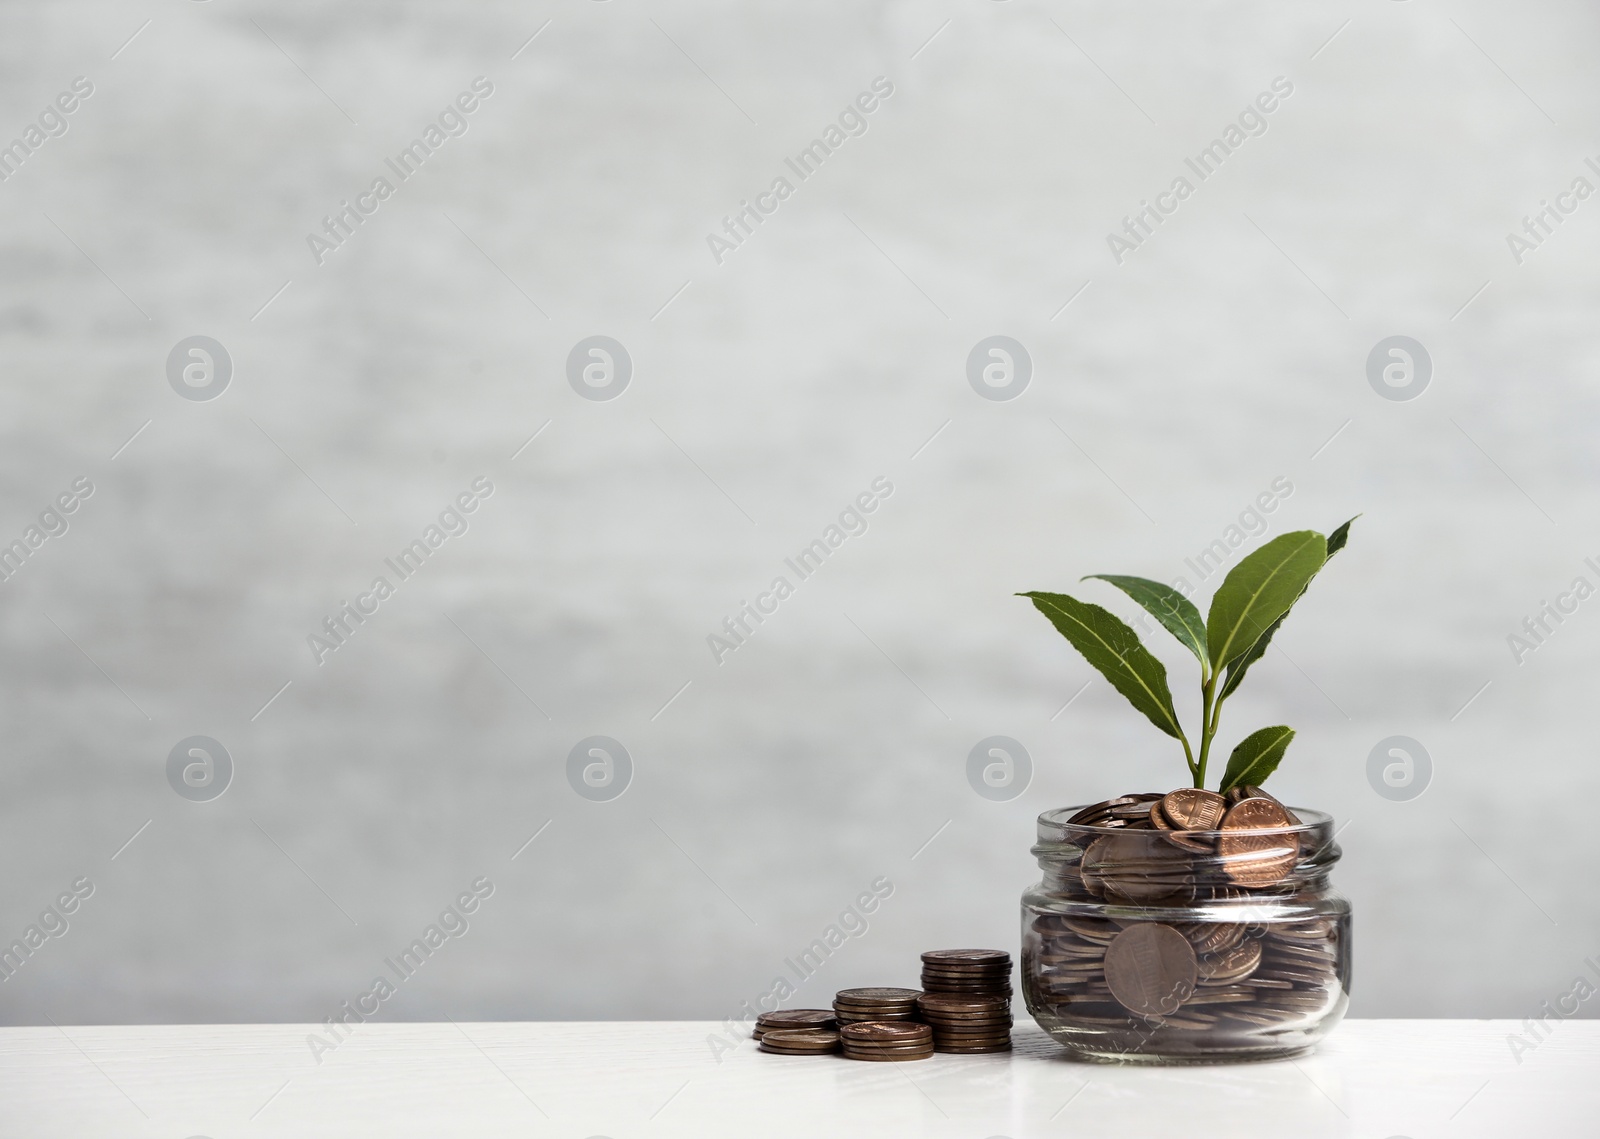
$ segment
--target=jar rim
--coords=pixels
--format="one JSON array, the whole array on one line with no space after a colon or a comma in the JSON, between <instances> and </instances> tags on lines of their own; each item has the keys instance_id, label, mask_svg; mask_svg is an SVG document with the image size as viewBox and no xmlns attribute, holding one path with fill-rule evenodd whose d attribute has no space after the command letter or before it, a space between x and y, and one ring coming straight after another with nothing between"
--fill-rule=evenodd
<instances>
[{"instance_id":1,"label":"jar rim","mask_svg":"<svg viewBox=\"0 0 1600 1139\"><path fill-rule=\"evenodd\" d=\"M1242 828L1223 831L1217 829L1188 831L1182 833L1204 838L1227 834L1307 834L1330 827L1334 819L1331 814L1313 809L1296 807L1284 804L1285 808L1302 821L1287 826ZM1084 804L1056 808L1041 813L1037 819L1040 834L1043 838L1048 827L1053 836L1080 835L1089 838L1130 833L1130 828L1068 823L1069 818L1095 804Z\"/></svg>"}]
</instances>

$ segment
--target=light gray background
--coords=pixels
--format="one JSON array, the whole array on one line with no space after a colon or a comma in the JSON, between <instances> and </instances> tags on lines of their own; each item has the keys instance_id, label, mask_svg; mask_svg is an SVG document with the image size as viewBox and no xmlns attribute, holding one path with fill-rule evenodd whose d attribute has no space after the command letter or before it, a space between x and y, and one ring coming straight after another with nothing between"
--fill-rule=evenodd
<instances>
[{"instance_id":1,"label":"light gray background","mask_svg":"<svg viewBox=\"0 0 1600 1139\"><path fill-rule=\"evenodd\" d=\"M874 878L895 892L790 1004L816 1005L844 984L912 982L922 948L1015 944L1034 816L1045 808L1182 782L1179 752L1107 687L1088 667L1013 590L1069 588L1129 613L1093 571L1173 577L1279 475L1294 483L1272 532L1364 517L1224 719L1223 747L1266 722L1300 729L1274 791L1346 823L1337 881L1358 915L1354 1015L1523 1017L1566 990L1600 940L1592 873L1593 695L1600 600L1590 601L1519 667L1505 638L1600 554L1595 493L1595 201L1517 266L1504 235L1582 172L1596 138L1595 11L1582 3L1068 4L978 2L385 4L150 1L0 6L0 142L83 74L96 92L0 191L1 536L10 541L79 474L96 493L1 589L0 935L9 942L78 875L97 885L71 925L0 988L0 1023L321 1020L354 996L475 877L497 886L472 923L383 1008L388 1019L723 1017L757 995ZM304 239L480 74L496 89L455 139L319 268ZM704 638L879 475L895 492L856 537L720 667ZM497 488L470 524L320 667L305 639L480 474ZM1281 74L1295 94L1139 251L1117 266L1104 238ZM742 248L715 265L704 239L881 74L896 93ZM194 733L222 740L238 769L221 799L184 802L164 778L168 749ZM563 375L572 344L599 332L627 345L635 378L613 402L580 400ZM567 750L595 733L623 741L637 770L621 799L586 802L566 782ZM969 348L997 332L1026 344L1035 377L1016 401L980 400L963 374ZM179 399L163 373L167 352L192 333L226 344L237 374L214 402ZM1391 403L1367 385L1367 352L1392 333L1424 342L1436 374L1422 398ZM1037 772L1019 799L991 803L967 785L967 751L991 734L1023 741ZM1390 803L1367 783L1367 752L1395 733L1423 741L1436 770L1420 799ZM1190 667L1171 643L1159 645L1191 721Z\"/></svg>"}]
</instances>

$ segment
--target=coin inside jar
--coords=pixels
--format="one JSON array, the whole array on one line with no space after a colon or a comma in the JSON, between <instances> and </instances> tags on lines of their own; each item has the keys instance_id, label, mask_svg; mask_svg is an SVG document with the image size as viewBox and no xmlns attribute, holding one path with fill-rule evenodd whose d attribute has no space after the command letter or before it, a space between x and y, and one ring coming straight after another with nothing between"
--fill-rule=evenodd
<instances>
[{"instance_id":1,"label":"coin inside jar","mask_svg":"<svg viewBox=\"0 0 1600 1139\"><path fill-rule=\"evenodd\" d=\"M1200 788L1188 787L1175 790L1169 793L1160 801L1162 812L1173 827L1182 830L1212 830L1223 819L1228 804L1222 795Z\"/></svg>"},{"instance_id":2,"label":"coin inside jar","mask_svg":"<svg viewBox=\"0 0 1600 1139\"><path fill-rule=\"evenodd\" d=\"M1251 975L1260 963L1262 956L1262 946L1260 940L1250 939L1230 948L1209 954L1201 954L1197 960L1197 970L1202 981L1206 983L1232 983Z\"/></svg>"},{"instance_id":3,"label":"coin inside jar","mask_svg":"<svg viewBox=\"0 0 1600 1139\"><path fill-rule=\"evenodd\" d=\"M1137 903L1152 903L1162 899L1191 897L1194 889L1193 859L1154 834L1129 832L1096 841L1095 847L1103 842L1109 844L1095 852L1098 859L1092 868L1106 894ZM1084 869L1086 880L1091 869L1086 852Z\"/></svg>"},{"instance_id":4,"label":"coin inside jar","mask_svg":"<svg viewBox=\"0 0 1600 1139\"><path fill-rule=\"evenodd\" d=\"M1152 1016L1172 1014L1194 992L1198 974L1195 953L1188 939L1171 926L1161 923L1145 922L1131 926L1116 937L1107 948L1105 962L1106 981L1111 993L1122 1006L1139 1015Z\"/></svg>"},{"instance_id":5,"label":"coin inside jar","mask_svg":"<svg viewBox=\"0 0 1600 1139\"><path fill-rule=\"evenodd\" d=\"M1196 927L1187 927L1182 930L1189 938L1198 954L1214 954L1234 947L1244 939L1247 927L1236 923L1203 923Z\"/></svg>"},{"instance_id":6,"label":"coin inside jar","mask_svg":"<svg viewBox=\"0 0 1600 1139\"><path fill-rule=\"evenodd\" d=\"M1220 824L1217 853L1227 877L1238 885L1259 888L1276 884L1286 877L1298 859L1299 845L1295 833L1282 833L1281 829L1291 826L1287 811L1275 801L1264 798L1252 798L1243 800L1229 809Z\"/></svg>"}]
</instances>

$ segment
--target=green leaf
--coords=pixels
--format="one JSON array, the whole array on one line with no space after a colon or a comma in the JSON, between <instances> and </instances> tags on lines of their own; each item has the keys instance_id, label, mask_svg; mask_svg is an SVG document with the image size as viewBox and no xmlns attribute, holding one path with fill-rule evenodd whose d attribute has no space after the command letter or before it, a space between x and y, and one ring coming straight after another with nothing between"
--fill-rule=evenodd
<instances>
[{"instance_id":1,"label":"green leaf","mask_svg":"<svg viewBox=\"0 0 1600 1139\"><path fill-rule=\"evenodd\" d=\"M1096 579L1103 580L1119 588L1153 616L1203 663L1207 660L1207 646L1205 624L1196 606L1177 590L1158 582L1136 576L1097 574L1083 580Z\"/></svg>"},{"instance_id":2,"label":"green leaf","mask_svg":"<svg viewBox=\"0 0 1600 1139\"><path fill-rule=\"evenodd\" d=\"M1260 786L1276 770L1289 744L1296 734L1293 729L1283 725L1259 729L1239 743L1231 754L1220 790L1225 792L1238 785Z\"/></svg>"},{"instance_id":3,"label":"green leaf","mask_svg":"<svg viewBox=\"0 0 1600 1139\"><path fill-rule=\"evenodd\" d=\"M1265 632L1283 617L1327 559L1327 538L1309 529L1281 535L1246 556L1231 570L1213 597L1207 621L1209 655L1215 671L1249 652Z\"/></svg>"},{"instance_id":4,"label":"green leaf","mask_svg":"<svg viewBox=\"0 0 1600 1139\"><path fill-rule=\"evenodd\" d=\"M1178 739L1184 738L1176 716L1163 664L1142 645L1135 631L1108 610L1063 594L1031 592L1017 594L1029 598L1067 640L1120 692L1160 730Z\"/></svg>"},{"instance_id":5,"label":"green leaf","mask_svg":"<svg viewBox=\"0 0 1600 1139\"><path fill-rule=\"evenodd\" d=\"M1327 557L1330 558L1343 549L1347 541L1350 528L1352 524L1360 515L1353 517L1330 533L1327 540Z\"/></svg>"},{"instance_id":6,"label":"green leaf","mask_svg":"<svg viewBox=\"0 0 1600 1139\"><path fill-rule=\"evenodd\" d=\"M1267 628L1246 653L1229 665L1219 699L1228 697L1238 688L1249 668L1264 655L1274 635L1287 616L1287 612ZM1345 547L1351 525L1359 515L1335 529L1327 539L1327 560ZM1301 592L1302 597L1310 583L1309 579Z\"/></svg>"}]
</instances>

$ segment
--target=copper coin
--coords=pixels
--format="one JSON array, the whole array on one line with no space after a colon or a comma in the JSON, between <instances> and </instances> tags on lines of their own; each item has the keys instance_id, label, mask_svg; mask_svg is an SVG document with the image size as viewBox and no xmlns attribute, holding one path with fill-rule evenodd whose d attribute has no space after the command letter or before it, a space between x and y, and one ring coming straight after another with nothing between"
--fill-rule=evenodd
<instances>
[{"instance_id":1,"label":"copper coin","mask_svg":"<svg viewBox=\"0 0 1600 1139\"><path fill-rule=\"evenodd\" d=\"M811 1049L792 1049L780 1047L770 1047L763 1044L758 1046L758 1050L767 1054L784 1056L803 1057L833 1056L839 1053L838 1049L823 1050Z\"/></svg>"},{"instance_id":2,"label":"copper coin","mask_svg":"<svg viewBox=\"0 0 1600 1139\"><path fill-rule=\"evenodd\" d=\"M1332 922L1327 919L1317 919L1287 925L1275 926L1270 930L1271 936L1290 939L1298 942L1311 941L1326 941L1334 938L1336 928Z\"/></svg>"},{"instance_id":3,"label":"copper coin","mask_svg":"<svg viewBox=\"0 0 1600 1139\"><path fill-rule=\"evenodd\" d=\"M843 1046L845 1053L863 1055L898 1054L924 1052L932 1048L933 1039L931 1035L920 1041L888 1045L864 1045L846 1042Z\"/></svg>"},{"instance_id":4,"label":"copper coin","mask_svg":"<svg viewBox=\"0 0 1600 1139\"><path fill-rule=\"evenodd\" d=\"M1213 953L1203 953L1198 956L1197 967L1199 977L1208 982L1233 982L1249 976L1257 969L1262 957L1262 946L1259 940L1249 939L1229 949Z\"/></svg>"},{"instance_id":5,"label":"copper coin","mask_svg":"<svg viewBox=\"0 0 1600 1139\"><path fill-rule=\"evenodd\" d=\"M1183 898L1192 895L1194 886L1193 862L1185 853L1162 841L1147 839L1139 835L1116 836L1121 845L1108 849L1105 861L1095 868L1104 891L1138 904L1176 897Z\"/></svg>"},{"instance_id":6,"label":"copper coin","mask_svg":"<svg viewBox=\"0 0 1600 1139\"><path fill-rule=\"evenodd\" d=\"M933 1040L930 1035L927 1039L917 1042L889 1045L876 1045L844 1044L843 1051L849 1055L887 1055L924 1053L932 1049Z\"/></svg>"},{"instance_id":7,"label":"copper coin","mask_svg":"<svg viewBox=\"0 0 1600 1139\"><path fill-rule=\"evenodd\" d=\"M1008 1042L1003 1044L977 1047L958 1047L936 1046L934 1051L946 1054L981 1054L1007 1052L1012 1051L1012 1045Z\"/></svg>"},{"instance_id":8,"label":"copper coin","mask_svg":"<svg viewBox=\"0 0 1600 1139\"><path fill-rule=\"evenodd\" d=\"M1199 788L1190 787L1177 789L1164 796L1160 803L1162 812L1174 828L1184 830L1212 830L1223 819L1228 804L1222 795Z\"/></svg>"},{"instance_id":9,"label":"copper coin","mask_svg":"<svg viewBox=\"0 0 1600 1139\"><path fill-rule=\"evenodd\" d=\"M974 998L925 993L918 1001L918 1006L922 1011L937 1014L973 1014L989 1012L1008 1012L1010 1007L1009 1001L999 998L990 998L980 997Z\"/></svg>"},{"instance_id":10,"label":"copper coin","mask_svg":"<svg viewBox=\"0 0 1600 1139\"><path fill-rule=\"evenodd\" d=\"M1106 861L1106 857L1113 836L1101 836L1088 844L1084 849L1079 869L1080 878L1085 891L1095 898L1103 896L1104 888L1096 869Z\"/></svg>"},{"instance_id":11,"label":"copper coin","mask_svg":"<svg viewBox=\"0 0 1600 1139\"><path fill-rule=\"evenodd\" d=\"M1124 930L1107 948L1105 967L1107 984L1118 1002L1130 1011L1147 1016L1173 1013L1193 992L1198 975L1195 953L1187 938L1167 924L1144 922Z\"/></svg>"},{"instance_id":12,"label":"copper coin","mask_svg":"<svg viewBox=\"0 0 1600 1139\"><path fill-rule=\"evenodd\" d=\"M1070 916L1064 918L1063 923L1066 929L1082 937L1103 941L1109 941L1119 931L1103 919Z\"/></svg>"},{"instance_id":13,"label":"copper coin","mask_svg":"<svg viewBox=\"0 0 1600 1139\"><path fill-rule=\"evenodd\" d=\"M1184 846L1184 840L1174 838L1172 834L1174 830L1173 824L1168 821L1160 801L1151 804L1148 813L1148 817L1153 828L1159 831L1168 832L1164 837L1180 846Z\"/></svg>"},{"instance_id":14,"label":"copper coin","mask_svg":"<svg viewBox=\"0 0 1600 1139\"><path fill-rule=\"evenodd\" d=\"M835 1015L831 1010L815 1009L789 1009L762 1013L757 1017L756 1027L759 1032L771 1029L831 1029L835 1023Z\"/></svg>"},{"instance_id":15,"label":"copper coin","mask_svg":"<svg viewBox=\"0 0 1600 1139\"><path fill-rule=\"evenodd\" d=\"M1300 825L1301 821L1288 807L1258 786L1248 785L1241 785L1229 792L1227 796L1229 807L1248 798L1262 798L1278 804L1284 810L1290 821L1291 825Z\"/></svg>"},{"instance_id":16,"label":"copper coin","mask_svg":"<svg viewBox=\"0 0 1600 1139\"><path fill-rule=\"evenodd\" d=\"M852 1045L893 1044L911 1043L927 1039L932 1035L929 1026L918 1023L886 1022L863 1022L840 1027L841 1040Z\"/></svg>"},{"instance_id":17,"label":"copper coin","mask_svg":"<svg viewBox=\"0 0 1600 1139\"><path fill-rule=\"evenodd\" d=\"M952 949L923 952L920 959L926 964L949 964L971 966L982 965L1009 966L1011 962L1010 954L1006 951L983 949Z\"/></svg>"},{"instance_id":18,"label":"copper coin","mask_svg":"<svg viewBox=\"0 0 1600 1139\"><path fill-rule=\"evenodd\" d=\"M761 1050L789 1054L827 1054L838 1051L840 1038L837 1032L813 1030L773 1030L766 1033L761 1042Z\"/></svg>"},{"instance_id":19,"label":"copper coin","mask_svg":"<svg viewBox=\"0 0 1600 1139\"><path fill-rule=\"evenodd\" d=\"M1067 825L1094 825L1093 820L1106 815L1113 806L1133 801L1131 796L1122 796L1087 806L1081 809L1067 820Z\"/></svg>"},{"instance_id":20,"label":"copper coin","mask_svg":"<svg viewBox=\"0 0 1600 1139\"><path fill-rule=\"evenodd\" d=\"M1164 812L1162 803L1158 801L1150 805L1149 818L1155 829L1165 832L1162 837L1171 844L1185 850L1199 854L1211 854L1211 847L1205 842L1199 839L1187 836L1183 830L1174 828Z\"/></svg>"},{"instance_id":21,"label":"copper coin","mask_svg":"<svg viewBox=\"0 0 1600 1139\"><path fill-rule=\"evenodd\" d=\"M838 1046L840 1042L838 1031L806 1029L769 1030L764 1041L774 1046L791 1047L829 1048Z\"/></svg>"},{"instance_id":22,"label":"copper coin","mask_svg":"<svg viewBox=\"0 0 1600 1139\"><path fill-rule=\"evenodd\" d=\"M1201 986L1185 1005L1185 1011L1194 1006L1213 1004L1229 1004L1255 1001L1258 991L1245 986L1219 985L1214 987Z\"/></svg>"},{"instance_id":23,"label":"copper coin","mask_svg":"<svg viewBox=\"0 0 1600 1139\"><path fill-rule=\"evenodd\" d=\"M1334 979L1332 970L1325 971L1276 965L1262 967L1257 974L1263 978L1288 980L1304 984L1313 985L1323 984Z\"/></svg>"},{"instance_id":24,"label":"copper coin","mask_svg":"<svg viewBox=\"0 0 1600 1139\"><path fill-rule=\"evenodd\" d=\"M1291 938L1281 936L1280 931L1269 931L1267 937L1271 948L1274 952L1324 956L1332 956L1334 951L1333 938L1328 936L1314 940L1307 938Z\"/></svg>"},{"instance_id":25,"label":"copper coin","mask_svg":"<svg viewBox=\"0 0 1600 1139\"><path fill-rule=\"evenodd\" d=\"M1182 930L1189 939L1199 954L1217 953L1238 945L1244 938L1246 928L1243 924L1229 923L1197 923Z\"/></svg>"},{"instance_id":26,"label":"copper coin","mask_svg":"<svg viewBox=\"0 0 1600 1139\"><path fill-rule=\"evenodd\" d=\"M902 988L884 987L869 987L840 990L835 995L835 1000L848 1003L889 1004L912 1002L920 995L920 991Z\"/></svg>"},{"instance_id":27,"label":"copper coin","mask_svg":"<svg viewBox=\"0 0 1600 1139\"><path fill-rule=\"evenodd\" d=\"M1244 799L1228 810L1220 826L1217 851L1224 872L1231 881L1239 885L1258 888L1276 884L1289 874L1298 858L1298 838L1292 833L1283 833L1281 829L1290 825L1287 812L1274 801L1263 798Z\"/></svg>"},{"instance_id":28,"label":"copper coin","mask_svg":"<svg viewBox=\"0 0 1600 1139\"><path fill-rule=\"evenodd\" d=\"M925 1050L900 1054L888 1053L890 1054L853 1053L848 1051L844 1053L845 1058L851 1060L881 1062L910 1061L929 1059L934 1055L934 1049L930 1047Z\"/></svg>"}]
</instances>

